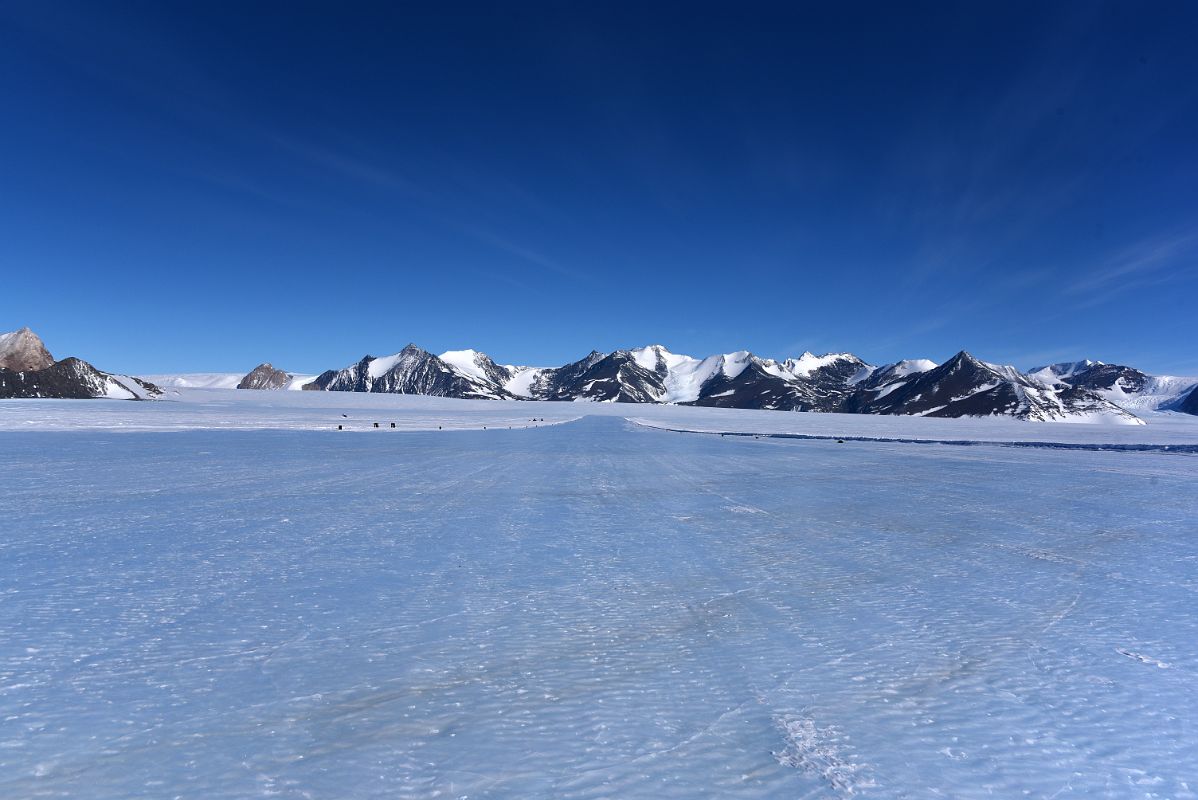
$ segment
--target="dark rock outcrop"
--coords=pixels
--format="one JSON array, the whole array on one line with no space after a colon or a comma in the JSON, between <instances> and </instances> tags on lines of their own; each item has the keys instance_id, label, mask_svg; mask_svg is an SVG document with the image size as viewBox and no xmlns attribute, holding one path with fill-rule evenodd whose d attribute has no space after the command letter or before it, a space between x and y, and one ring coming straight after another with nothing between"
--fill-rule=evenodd
<instances>
[{"instance_id":1,"label":"dark rock outcrop","mask_svg":"<svg viewBox=\"0 0 1198 800\"><path fill-rule=\"evenodd\" d=\"M1193 415L1198 415L1198 386L1195 386L1181 401L1177 409L1182 412Z\"/></svg>"},{"instance_id":2,"label":"dark rock outcrop","mask_svg":"<svg viewBox=\"0 0 1198 800\"><path fill-rule=\"evenodd\" d=\"M1136 393L1144 390L1150 380L1150 376L1139 370L1128 366L1095 362L1078 362L1077 364L1054 365L1031 372L1056 371L1065 366L1072 369L1057 371L1059 381L1075 387L1097 391L1118 388L1127 393Z\"/></svg>"},{"instance_id":3,"label":"dark rock outcrop","mask_svg":"<svg viewBox=\"0 0 1198 800\"><path fill-rule=\"evenodd\" d=\"M584 359L554 370L549 370L541 376L543 383L538 389L538 399L555 400L570 400L581 399L604 402L646 403L659 402L666 392L661 378L656 372L639 365L628 351L620 350L607 355L593 351Z\"/></svg>"},{"instance_id":4,"label":"dark rock outcrop","mask_svg":"<svg viewBox=\"0 0 1198 800\"><path fill-rule=\"evenodd\" d=\"M1108 369L1094 361L1060 366L1063 370L1029 376L1011 367L988 364L963 351L941 366L925 360L905 361L875 369L850 353L809 354L783 361L763 359L744 351L698 359L674 354L659 345L607 353L594 351L578 361L555 368L503 367L475 350L448 351L440 358L411 344L398 354L382 358L369 356L344 369L324 373L302 388L312 390L386 392L478 399L518 399L643 403L674 403L727 408L938 416L1004 416L1032 420L1112 416L1135 422L1139 420L1100 393L1080 383L1082 379L1098 385L1134 386L1142 373L1122 367ZM1064 371L1079 376L1077 386L1062 379Z\"/></svg>"},{"instance_id":5,"label":"dark rock outcrop","mask_svg":"<svg viewBox=\"0 0 1198 800\"><path fill-rule=\"evenodd\" d=\"M0 368L0 398L35 398L88 399L104 397L123 399L143 399L161 395L162 389L141 379L123 376L119 377L100 371L87 362L76 358L66 358L40 370L17 371Z\"/></svg>"},{"instance_id":6,"label":"dark rock outcrop","mask_svg":"<svg viewBox=\"0 0 1198 800\"><path fill-rule=\"evenodd\" d=\"M919 415L936 417L1007 416L1030 420L1049 420L1094 413L1104 413L1134 419L1131 415L1093 392L1079 387L1056 389L1031 379L1011 367L987 364L962 351L943 365L914 376L891 391L870 396L859 394L846 404L846 410L857 413Z\"/></svg>"},{"instance_id":7,"label":"dark rock outcrop","mask_svg":"<svg viewBox=\"0 0 1198 800\"><path fill-rule=\"evenodd\" d=\"M512 397L503 388L462 374L436 356L410 343L399 354L381 359L368 355L356 364L337 371L327 371L302 388L341 391L412 394L470 399L506 399Z\"/></svg>"}]
</instances>

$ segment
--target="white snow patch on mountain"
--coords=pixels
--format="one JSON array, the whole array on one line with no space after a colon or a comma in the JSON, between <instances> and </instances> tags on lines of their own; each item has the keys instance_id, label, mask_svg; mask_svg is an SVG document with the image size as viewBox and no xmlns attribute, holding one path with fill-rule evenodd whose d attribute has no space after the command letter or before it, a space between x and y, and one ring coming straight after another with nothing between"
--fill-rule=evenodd
<instances>
[{"instance_id":1,"label":"white snow patch on mountain","mask_svg":"<svg viewBox=\"0 0 1198 800\"><path fill-rule=\"evenodd\" d=\"M852 354L842 353L829 353L821 356L817 356L809 352L805 352L796 359L786 359L783 363L784 370L795 377L803 378L807 377L816 370L843 360L856 359Z\"/></svg>"},{"instance_id":2,"label":"white snow patch on mountain","mask_svg":"<svg viewBox=\"0 0 1198 800\"><path fill-rule=\"evenodd\" d=\"M1071 362L1065 362L1034 368L1028 374L1029 376L1050 384L1063 380L1067 380L1080 372L1094 366L1103 364L1104 362L1086 359L1081 361Z\"/></svg>"},{"instance_id":3,"label":"white snow patch on mountain","mask_svg":"<svg viewBox=\"0 0 1198 800\"><path fill-rule=\"evenodd\" d=\"M172 374L143 374L136 376L163 389L235 389L245 375L234 373L174 373ZM312 381L317 376L309 374L292 374L285 390L300 390L303 385Z\"/></svg>"},{"instance_id":4,"label":"white snow patch on mountain","mask_svg":"<svg viewBox=\"0 0 1198 800\"><path fill-rule=\"evenodd\" d=\"M1139 391L1126 392L1118 383L1109 390L1099 390L1097 393L1115 404L1135 413L1160 409L1173 403L1188 394L1198 383L1198 377L1190 376L1150 376L1143 389Z\"/></svg>"},{"instance_id":5,"label":"white snow patch on mountain","mask_svg":"<svg viewBox=\"0 0 1198 800\"><path fill-rule=\"evenodd\" d=\"M137 376L164 389L171 388L235 389L244 376L244 373L175 373L173 374L142 374Z\"/></svg>"},{"instance_id":6,"label":"white snow patch on mountain","mask_svg":"<svg viewBox=\"0 0 1198 800\"><path fill-rule=\"evenodd\" d=\"M447 351L438 357L459 372L468 377L485 382L490 380L480 363L481 359L486 359L486 355L472 349L463 349L465 350Z\"/></svg>"},{"instance_id":7,"label":"white snow patch on mountain","mask_svg":"<svg viewBox=\"0 0 1198 800\"><path fill-rule=\"evenodd\" d=\"M660 401L666 403L683 403L697 400L703 385L714 376L721 374L734 379L752 362L764 363L747 351L715 355L700 359L691 356L672 353L660 345L651 345L629 351L637 365L651 371L656 371L660 363L664 363L666 371L662 378L666 393Z\"/></svg>"},{"instance_id":8,"label":"white snow patch on mountain","mask_svg":"<svg viewBox=\"0 0 1198 800\"><path fill-rule=\"evenodd\" d=\"M368 377L373 380L383 376L398 363L403 355L403 351L387 356L376 358L369 363L367 370Z\"/></svg>"},{"instance_id":9,"label":"white snow patch on mountain","mask_svg":"<svg viewBox=\"0 0 1198 800\"><path fill-rule=\"evenodd\" d=\"M939 366L937 363L928 359L911 359L898 362L892 367L892 374L896 377L904 377L929 371Z\"/></svg>"},{"instance_id":10,"label":"white snow patch on mountain","mask_svg":"<svg viewBox=\"0 0 1198 800\"><path fill-rule=\"evenodd\" d=\"M517 397L531 397L533 387L545 371L545 368L504 365L510 374L515 371L514 375L502 387L511 394Z\"/></svg>"}]
</instances>

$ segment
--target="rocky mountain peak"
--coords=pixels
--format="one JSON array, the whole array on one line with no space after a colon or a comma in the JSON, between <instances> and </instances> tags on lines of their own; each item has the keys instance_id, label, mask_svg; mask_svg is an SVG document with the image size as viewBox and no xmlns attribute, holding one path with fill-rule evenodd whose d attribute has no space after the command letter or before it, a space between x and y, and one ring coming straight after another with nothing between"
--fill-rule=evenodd
<instances>
[{"instance_id":1,"label":"rocky mountain peak","mask_svg":"<svg viewBox=\"0 0 1198 800\"><path fill-rule=\"evenodd\" d=\"M22 327L16 331L0 334L0 368L21 372L46 369L56 362L40 338L29 327Z\"/></svg>"},{"instance_id":2,"label":"rocky mountain peak","mask_svg":"<svg viewBox=\"0 0 1198 800\"><path fill-rule=\"evenodd\" d=\"M1195 386L1181 402L1178 407L1178 410L1191 415L1198 415L1198 386Z\"/></svg>"},{"instance_id":3,"label":"rocky mountain peak","mask_svg":"<svg viewBox=\"0 0 1198 800\"><path fill-rule=\"evenodd\" d=\"M272 390L285 388L290 381L291 377L288 373L275 368L268 362L264 362L256 367L244 376L237 386L238 389L264 390Z\"/></svg>"}]
</instances>

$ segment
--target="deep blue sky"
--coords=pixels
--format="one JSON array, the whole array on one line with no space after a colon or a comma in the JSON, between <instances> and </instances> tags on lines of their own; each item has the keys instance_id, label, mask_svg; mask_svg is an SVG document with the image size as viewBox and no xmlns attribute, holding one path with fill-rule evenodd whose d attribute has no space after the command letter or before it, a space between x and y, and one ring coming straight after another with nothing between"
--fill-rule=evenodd
<instances>
[{"instance_id":1,"label":"deep blue sky","mask_svg":"<svg viewBox=\"0 0 1198 800\"><path fill-rule=\"evenodd\" d=\"M877 364L910 356L944 359L959 349L1018 366L1085 357L1130 363L1154 372L1198 372L1198 3L745 4L585 3L402 4L30 2L0 2L0 331L31 325L59 358L75 353L107 369L144 372L248 369L261 360L312 373L415 342L433 351L476 346L501 361L556 366L588 352L658 342L694 356L746 348L768 357L848 349Z\"/></svg>"}]
</instances>

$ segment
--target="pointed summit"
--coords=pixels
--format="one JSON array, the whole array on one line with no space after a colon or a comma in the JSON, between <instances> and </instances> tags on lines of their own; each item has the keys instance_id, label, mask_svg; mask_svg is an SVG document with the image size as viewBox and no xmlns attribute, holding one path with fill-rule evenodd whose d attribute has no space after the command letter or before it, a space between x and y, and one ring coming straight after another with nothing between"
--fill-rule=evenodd
<instances>
[{"instance_id":1,"label":"pointed summit","mask_svg":"<svg viewBox=\"0 0 1198 800\"><path fill-rule=\"evenodd\" d=\"M1198 386L1195 386L1181 402L1178 408L1181 412L1193 415L1198 415Z\"/></svg>"},{"instance_id":2,"label":"pointed summit","mask_svg":"<svg viewBox=\"0 0 1198 800\"><path fill-rule=\"evenodd\" d=\"M0 368L21 372L46 369L56 362L40 338L29 327L23 327L16 331L0 334Z\"/></svg>"},{"instance_id":3,"label":"pointed summit","mask_svg":"<svg viewBox=\"0 0 1198 800\"><path fill-rule=\"evenodd\" d=\"M267 390L284 389L290 381L292 376L281 370L276 369L268 362L264 362L245 375L235 388L240 389Z\"/></svg>"}]
</instances>

